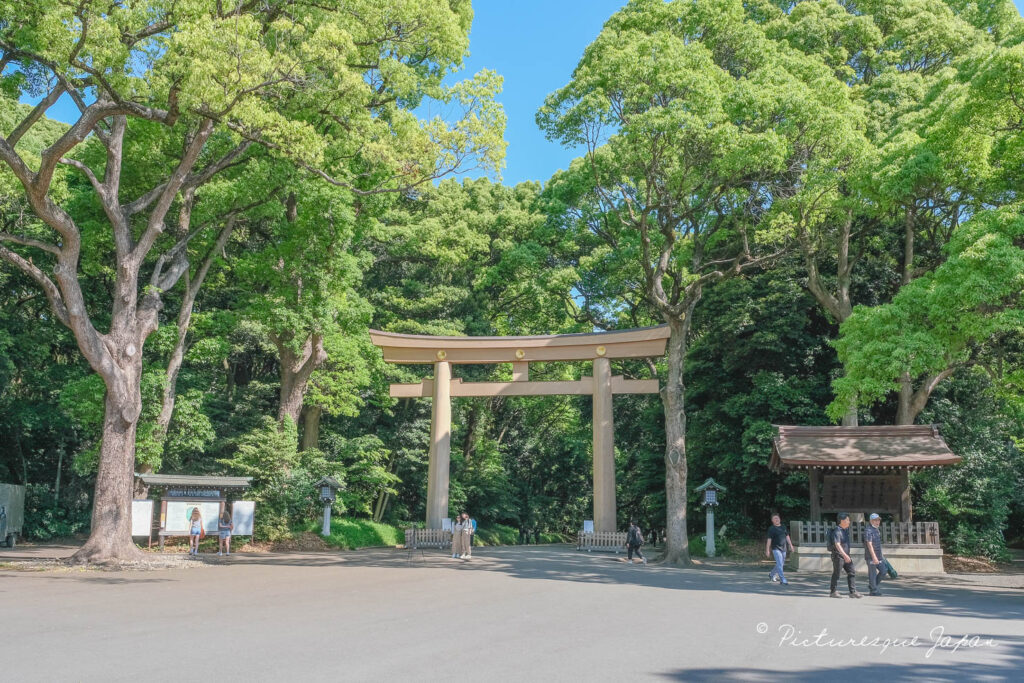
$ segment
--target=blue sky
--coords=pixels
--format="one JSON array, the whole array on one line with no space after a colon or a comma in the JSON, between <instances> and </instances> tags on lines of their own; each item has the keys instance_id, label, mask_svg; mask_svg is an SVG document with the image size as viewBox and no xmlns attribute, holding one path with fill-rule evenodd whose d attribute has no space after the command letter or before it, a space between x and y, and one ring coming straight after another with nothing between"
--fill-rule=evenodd
<instances>
[{"instance_id":1,"label":"blue sky","mask_svg":"<svg viewBox=\"0 0 1024 683\"><path fill-rule=\"evenodd\" d=\"M508 143L506 167L502 174L504 182L513 184L528 180L546 181L556 170L566 167L581 151L564 149L556 143L548 141L536 126L535 115L546 95L567 83L584 49L596 36L607 18L625 4L623 0L474 0L475 17L470 40L470 53L462 77L467 77L484 68L494 69L504 77L504 92L499 96L508 117L506 136ZM66 96L50 112L50 116L68 122L77 112ZM1014 0L1019 10L1024 11L1024 0Z\"/></svg>"},{"instance_id":2,"label":"blue sky","mask_svg":"<svg viewBox=\"0 0 1024 683\"><path fill-rule=\"evenodd\" d=\"M621 0L474 0L475 17L470 39L471 57L466 61L467 73L472 74L482 68L494 69L504 76L504 91L500 98L508 117L506 136L508 143L506 167L502 175L505 183L514 184L527 180L545 181L557 170L566 167L581 151L562 149L557 143L548 141L536 126L535 115L546 95L567 83L586 46L595 38L607 18L626 3ZM1018 10L1024 13L1024 0L1014 0Z\"/></svg>"},{"instance_id":3,"label":"blue sky","mask_svg":"<svg viewBox=\"0 0 1024 683\"><path fill-rule=\"evenodd\" d=\"M505 170L502 174L505 183L514 184L527 180L545 181L557 170L564 167L581 152L561 148L558 143L548 141L535 123L535 115L546 95L567 83L586 46L596 37L606 19L625 4L625 0L474 0L475 15L470 40L470 56L466 62L466 73L471 74L483 68L494 69L504 77L504 91L499 97L508 118L506 137L508 144Z\"/></svg>"}]
</instances>

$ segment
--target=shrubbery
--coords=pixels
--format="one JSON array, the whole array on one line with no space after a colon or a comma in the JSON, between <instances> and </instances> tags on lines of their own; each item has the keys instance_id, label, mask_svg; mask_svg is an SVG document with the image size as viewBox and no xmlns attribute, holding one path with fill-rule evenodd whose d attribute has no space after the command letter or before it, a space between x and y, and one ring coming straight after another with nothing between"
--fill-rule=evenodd
<instances>
[{"instance_id":1,"label":"shrubbery","mask_svg":"<svg viewBox=\"0 0 1024 683\"><path fill-rule=\"evenodd\" d=\"M48 484L27 484L25 494L25 503L23 535L27 538L39 540L47 540L72 536L89 530L91 518L91 502L89 496L84 493L65 493L58 501L54 501L54 488Z\"/></svg>"},{"instance_id":2,"label":"shrubbery","mask_svg":"<svg viewBox=\"0 0 1024 683\"><path fill-rule=\"evenodd\" d=\"M288 537L294 525L305 523L316 517L322 508L315 483L326 474L332 476L340 482L344 480L340 463L329 462L320 451L313 449L298 451L296 427L289 418L280 426L273 418L267 417L261 425L242 438L233 457L219 460L235 474L253 477L253 484L246 497L257 502L257 512L255 518L255 538L274 540ZM336 512L345 512L340 500L333 505Z\"/></svg>"}]
</instances>

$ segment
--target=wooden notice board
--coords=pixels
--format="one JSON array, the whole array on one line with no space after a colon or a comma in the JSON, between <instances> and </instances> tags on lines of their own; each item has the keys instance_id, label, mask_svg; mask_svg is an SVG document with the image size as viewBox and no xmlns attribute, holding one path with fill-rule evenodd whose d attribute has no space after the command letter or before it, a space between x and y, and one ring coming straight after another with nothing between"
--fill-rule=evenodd
<instances>
[{"instance_id":1,"label":"wooden notice board","mask_svg":"<svg viewBox=\"0 0 1024 683\"><path fill-rule=\"evenodd\" d=\"M830 512L863 512L900 513L901 477L896 475L827 475L823 477L822 498L822 510Z\"/></svg>"}]
</instances>

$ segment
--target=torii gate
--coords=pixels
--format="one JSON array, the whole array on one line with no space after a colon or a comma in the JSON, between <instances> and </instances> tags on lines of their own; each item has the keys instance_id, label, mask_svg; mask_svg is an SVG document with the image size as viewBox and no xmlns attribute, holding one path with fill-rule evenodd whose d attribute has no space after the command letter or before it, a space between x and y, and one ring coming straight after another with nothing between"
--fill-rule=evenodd
<instances>
[{"instance_id":1,"label":"torii gate","mask_svg":"<svg viewBox=\"0 0 1024 683\"><path fill-rule=\"evenodd\" d=\"M633 380L611 375L610 359L663 356L670 331L667 325L621 331L581 334L510 337L466 337L399 334L370 330L372 343L381 348L385 362L412 364L434 364L434 378L415 384L391 384L390 395L397 398L432 397L426 521L428 528L439 529L448 512L452 396L593 395L593 463L595 531L616 531L613 394L659 393L658 380ZM529 381L529 362L580 361L593 360L593 376L574 381ZM514 376L512 382L483 382L465 383L451 375L451 364L492 364L511 362Z\"/></svg>"}]
</instances>

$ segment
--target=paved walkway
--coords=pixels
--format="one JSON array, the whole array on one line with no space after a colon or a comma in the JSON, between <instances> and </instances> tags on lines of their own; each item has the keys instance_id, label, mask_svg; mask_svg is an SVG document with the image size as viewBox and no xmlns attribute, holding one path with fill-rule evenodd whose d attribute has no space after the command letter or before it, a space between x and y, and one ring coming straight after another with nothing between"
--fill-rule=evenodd
<instances>
[{"instance_id":1,"label":"paved walkway","mask_svg":"<svg viewBox=\"0 0 1024 683\"><path fill-rule=\"evenodd\" d=\"M888 585L885 598L826 599L827 576L792 574L789 588L766 582L766 572L629 566L610 555L581 553L563 546L479 549L473 561L462 562L430 550L409 556L402 550L366 550L357 552L237 555L222 563L214 556L200 568L141 572L0 570L0 680L178 680L199 677L221 680L629 680L864 680L1019 680L1024 666L1024 576L946 576L933 581L901 579ZM18 548L0 561L44 553L44 549Z\"/></svg>"}]
</instances>

